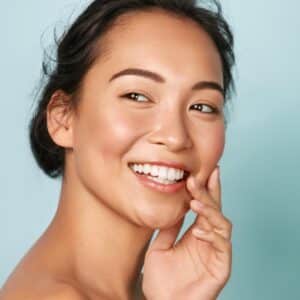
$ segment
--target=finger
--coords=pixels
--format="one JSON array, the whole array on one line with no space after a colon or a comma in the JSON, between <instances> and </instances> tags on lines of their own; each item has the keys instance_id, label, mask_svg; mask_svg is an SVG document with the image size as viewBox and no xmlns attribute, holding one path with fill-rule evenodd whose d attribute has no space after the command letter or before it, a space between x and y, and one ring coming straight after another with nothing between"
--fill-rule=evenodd
<instances>
[{"instance_id":1,"label":"finger","mask_svg":"<svg viewBox=\"0 0 300 300\"><path fill-rule=\"evenodd\" d=\"M213 231L204 231L196 227L191 231L196 238L210 242L211 242L211 244L219 254L217 255L225 260L231 260L232 252L232 245L231 241L224 238L224 237L217 233Z\"/></svg>"},{"instance_id":2,"label":"finger","mask_svg":"<svg viewBox=\"0 0 300 300\"><path fill-rule=\"evenodd\" d=\"M194 199L198 199L208 205L214 206L217 208L216 204L212 201L211 197L208 193L206 187L199 184L197 184L197 180L193 177L189 177L187 181L187 187L191 194ZM202 217L201 215L198 215L195 220L195 224L197 224L204 229L209 231L213 229L213 228L209 223L207 219Z\"/></svg>"},{"instance_id":3,"label":"finger","mask_svg":"<svg viewBox=\"0 0 300 300\"><path fill-rule=\"evenodd\" d=\"M220 168L218 165L214 170L209 179L208 184L208 190L213 199L217 204L220 208L222 208L221 199L221 189L220 172Z\"/></svg>"},{"instance_id":4,"label":"finger","mask_svg":"<svg viewBox=\"0 0 300 300\"><path fill-rule=\"evenodd\" d=\"M226 239L231 239L232 229L232 224L222 213L222 212L210 206L205 205L199 201L194 199L191 202L191 208L197 213L202 216L206 217L206 218L210 225L211 226Z\"/></svg>"},{"instance_id":5,"label":"finger","mask_svg":"<svg viewBox=\"0 0 300 300\"><path fill-rule=\"evenodd\" d=\"M202 185L198 183L197 179L193 177L189 177L187 180L187 188L191 194L194 199L198 199L202 201L204 203L211 206L217 208L215 209L220 209L215 201L212 200L212 196L209 194L208 189L205 185ZM206 230L213 230L213 228L210 224L207 219L200 215L199 214L195 220L195 224L197 224Z\"/></svg>"},{"instance_id":6,"label":"finger","mask_svg":"<svg viewBox=\"0 0 300 300\"><path fill-rule=\"evenodd\" d=\"M205 229L203 230L212 231L213 229L213 227L209 222L206 217L201 214L199 214L200 210L196 207L199 205L202 205L202 202L192 199L194 200L190 201L190 206L193 211L197 214L197 216L195 220L193 225L198 225L199 227ZM196 205L195 203L196 201Z\"/></svg>"},{"instance_id":7,"label":"finger","mask_svg":"<svg viewBox=\"0 0 300 300\"><path fill-rule=\"evenodd\" d=\"M149 246L148 251L151 250L166 250L172 247L175 242L185 218L185 214L184 217L179 220L174 226L164 229L160 229L156 237Z\"/></svg>"},{"instance_id":8,"label":"finger","mask_svg":"<svg viewBox=\"0 0 300 300\"><path fill-rule=\"evenodd\" d=\"M206 187L196 182L198 181L193 177L189 177L187 180L187 187L191 194L194 199L198 199L199 200L207 205L214 206L212 207L218 208L218 206L216 202L214 201L213 200L208 191Z\"/></svg>"}]
</instances>

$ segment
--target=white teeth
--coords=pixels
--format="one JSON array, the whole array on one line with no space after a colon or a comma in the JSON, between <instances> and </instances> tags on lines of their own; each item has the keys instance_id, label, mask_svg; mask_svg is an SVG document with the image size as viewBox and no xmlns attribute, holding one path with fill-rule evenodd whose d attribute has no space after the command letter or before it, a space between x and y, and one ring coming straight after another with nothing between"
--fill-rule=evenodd
<instances>
[{"instance_id":1,"label":"white teeth","mask_svg":"<svg viewBox=\"0 0 300 300\"><path fill-rule=\"evenodd\" d=\"M151 166L151 172L150 170L151 176L153 176L155 177L159 175L159 168L158 167L154 165L155 166Z\"/></svg>"},{"instance_id":2,"label":"white teeth","mask_svg":"<svg viewBox=\"0 0 300 300\"><path fill-rule=\"evenodd\" d=\"M149 174L152 178L155 177L158 179L163 180L167 180L168 182L172 182L183 179L184 174L184 170L177 169L160 166L147 164L133 164L129 166L136 172L148 175Z\"/></svg>"},{"instance_id":3,"label":"white teeth","mask_svg":"<svg viewBox=\"0 0 300 300\"><path fill-rule=\"evenodd\" d=\"M169 170L165 167L161 167L157 168L159 169L158 173L158 177L166 179L169 179L167 175L168 171Z\"/></svg>"},{"instance_id":4,"label":"white teeth","mask_svg":"<svg viewBox=\"0 0 300 300\"><path fill-rule=\"evenodd\" d=\"M175 178L178 179L179 179L184 176L184 171L182 170L177 170L175 174Z\"/></svg>"},{"instance_id":5,"label":"white teeth","mask_svg":"<svg viewBox=\"0 0 300 300\"><path fill-rule=\"evenodd\" d=\"M151 172L151 166L148 164L146 164L144 168L144 173L146 174L150 174Z\"/></svg>"},{"instance_id":6,"label":"white teeth","mask_svg":"<svg viewBox=\"0 0 300 300\"><path fill-rule=\"evenodd\" d=\"M141 165L138 166L138 170L141 174L143 171L143 166Z\"/></svg>"},{"instance_id":7,"label":"white teeth","mask_svg":"<svg viewBox=\"0 0 300 300\"><path fill-rule=\"evenodd\" d=\"M168 184L172 184L176 182L177 181L170 181L167 179L162 179L158 177L147 176L148 178L159 183L166 184L166 185Z\"/></svg>"},{"instance_id":8,"label":"white teeth","mask_svg":"<svg viewBox=\"0 0 300 300\"><path fill-rule=\"evenodd\" d=\"M177 170L173 169L168 169L168 179L171 180L175 180L177 176Z\"/></svg>"}]
</instances>

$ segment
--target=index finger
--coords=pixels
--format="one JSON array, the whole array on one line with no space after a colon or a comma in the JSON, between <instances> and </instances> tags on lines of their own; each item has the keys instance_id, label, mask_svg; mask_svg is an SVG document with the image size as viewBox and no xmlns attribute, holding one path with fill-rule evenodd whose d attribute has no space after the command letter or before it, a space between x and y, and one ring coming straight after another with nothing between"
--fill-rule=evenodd
<instances>
[{"instance_id":1,"label":"index finger","mask_svg":"<svg viewBox=\"0 0 300 300\"><path fill-rule=\"evenodd\" d=\"M220 210L220 206L219 205L213 198L209 190L208 189L208 182L204 183L206 184L200 183L201 182L198 177L189 177L187 180L187 186L186 184L187 189L191 195L192 199L195 199L200 201L207 205L214 207L216 209Z\"/></svg>"},{"instance_id":2,"label":"index finger","mask_svg":"<svg viewBox=\"0 0 300 300\"><path fill-rule=\"evenodd\" d=\"M222 210L221 195L221 187L220 172L220 168L218 165L214 170L210 177L208 181L208 185L207 185L209 193L211 194L211 196L213 199Z\"/></svg>"}]
</instances>

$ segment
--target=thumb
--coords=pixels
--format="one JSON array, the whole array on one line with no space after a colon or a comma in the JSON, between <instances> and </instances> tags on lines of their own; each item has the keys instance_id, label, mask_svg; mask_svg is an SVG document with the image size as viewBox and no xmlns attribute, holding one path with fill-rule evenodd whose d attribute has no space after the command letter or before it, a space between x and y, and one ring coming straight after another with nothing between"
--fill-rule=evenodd
<instances>
[{"instance_id":1,"label":"thumb","mask_svg":"<svg viewBox=\"0 0 300 300\"><path fill-rule=\"evenodd\" d=\"M148 249L149 250L167 250L172 247L175 242L185 218L185 214L176 224L168 228L164 229L160 229L156 237L153 241Z\"/></svg>"}]
</instances>

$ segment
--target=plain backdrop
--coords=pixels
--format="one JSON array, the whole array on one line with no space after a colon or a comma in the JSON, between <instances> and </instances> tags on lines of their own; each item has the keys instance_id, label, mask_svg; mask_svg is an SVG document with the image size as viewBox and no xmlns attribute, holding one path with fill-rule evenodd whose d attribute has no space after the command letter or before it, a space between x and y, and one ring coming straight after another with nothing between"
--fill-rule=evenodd
<instances>
[{"instance_id":1,"label":"plain backdrop","mask_svg":"<svg viewBox=\"0 0 300 300\"><path fill-rule=\"evenodd\" d=\"M237 93L232 102L225 152L221 162L221 171L223 194L223 213L233 222L233 268L231 278L218 299L225 300L265 300L300 299L300 288L298 282L300 275L300 186L300 100L300 57L300 20L299 16L300 4L298 0L279 1L273 0L223 0L222 3L225 15L232 26L236 41L237 67L235 72ZM39 81L43 48L53 44L53 27L63 28L85 7L86 1L64 0L41 1L37 0L18 1L14 0L7 1L1 0L0 5L0 132L1 136L0 175L1 196L0 201L0 287L24 254L47 227L56 209L60 185L60 181L47 178L37 167L30 152L27 127L32 112L33 92ZM184 225L183 231L192 223L194 215L190 214Z\"/></svg>"}]
</instances>

